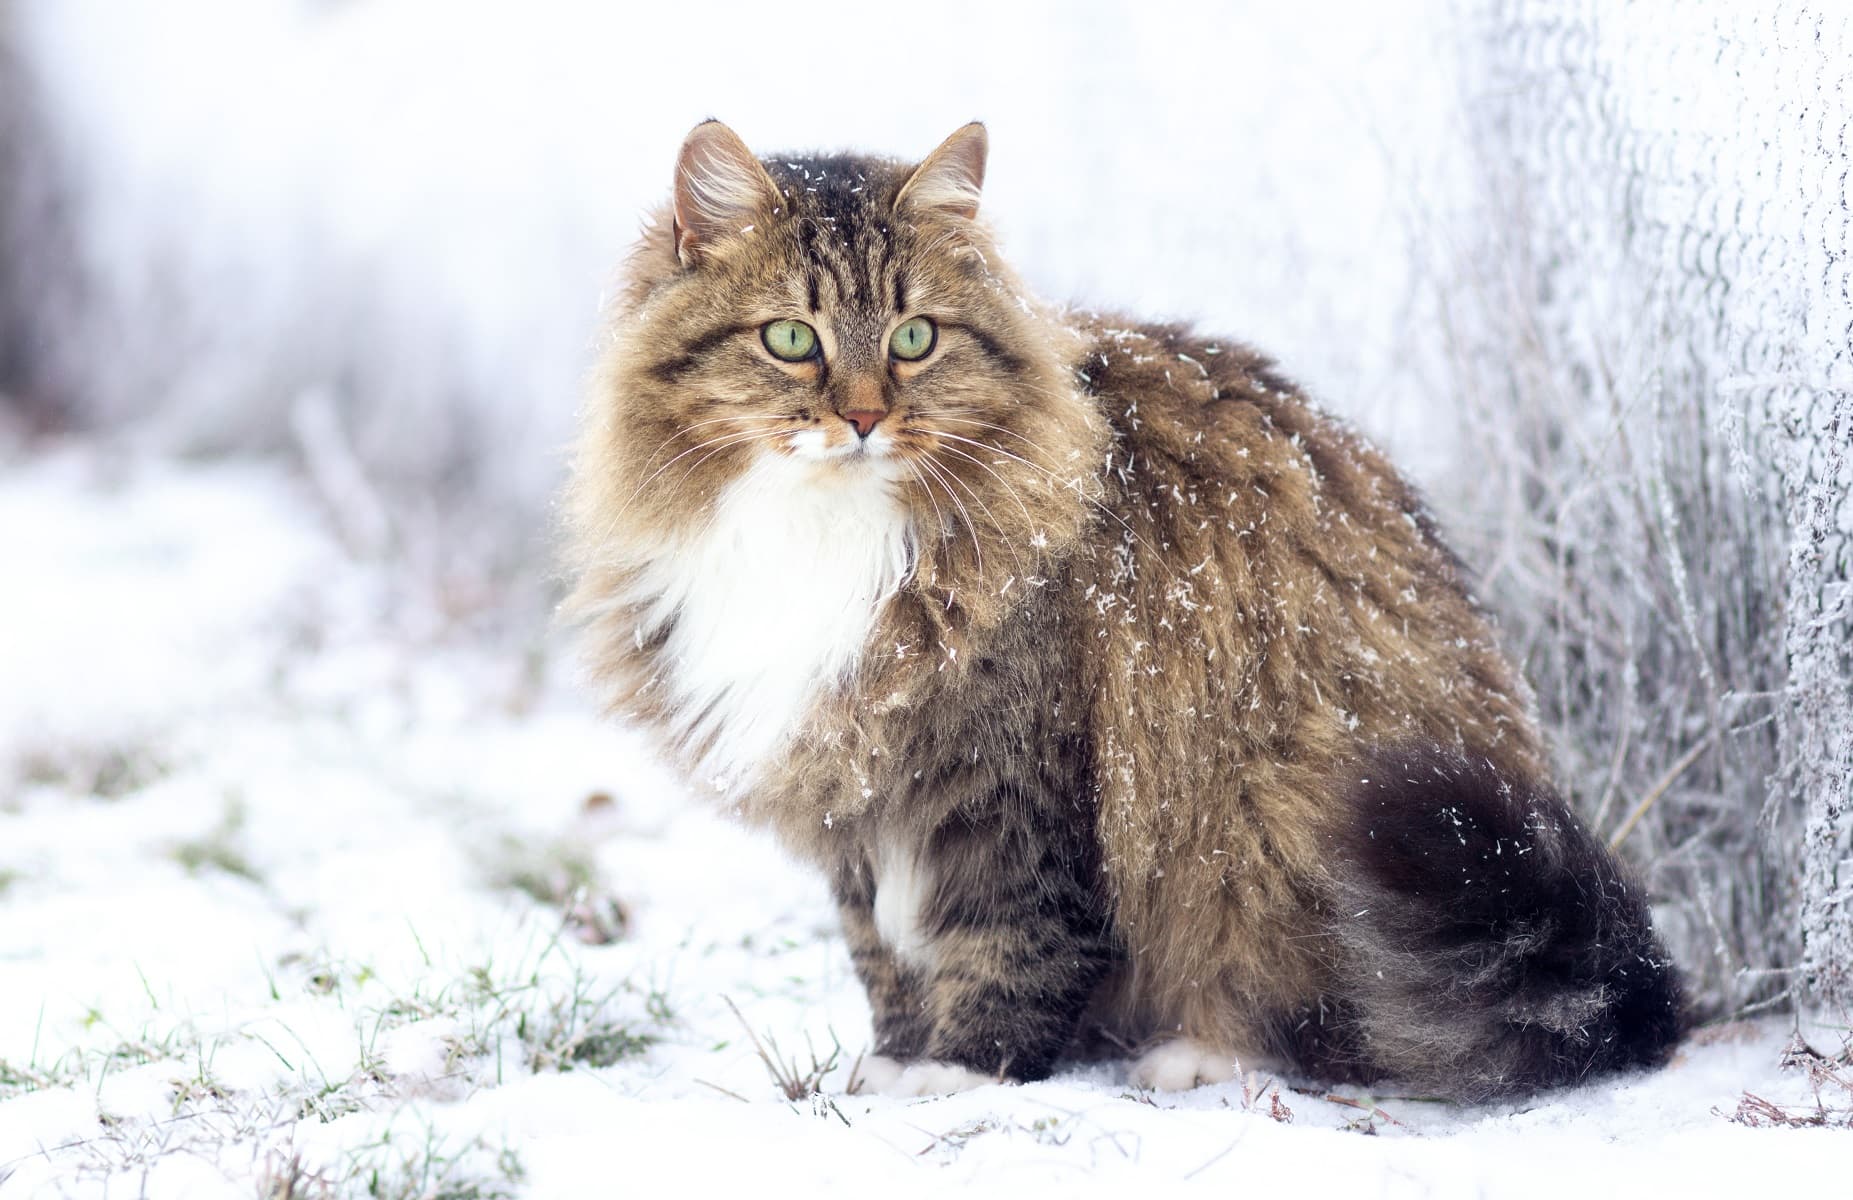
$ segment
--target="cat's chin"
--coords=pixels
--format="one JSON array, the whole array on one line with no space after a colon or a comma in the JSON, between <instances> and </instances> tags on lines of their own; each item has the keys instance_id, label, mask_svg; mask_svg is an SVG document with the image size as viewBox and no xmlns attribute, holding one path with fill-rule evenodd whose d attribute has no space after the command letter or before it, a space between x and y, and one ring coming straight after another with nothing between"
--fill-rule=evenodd
<instances>
[{"instance_id":1,"label":"cat's chin","mask_svg":"<svg viewBox=\"0 0 1853 1200\"><path fill-rule=\"evenodd\" d=\"M851 437L844 440L833 440L821 429L802 429L787 435L784 444L790 455L805 461L825 461L849 464L858 463L871 464L896 461L897 444L885 430L877 429L866 438Z\"/></svg>"},{"instance_id":2,"label":"cat's chin","mask_svg":"<svg viewBox=\"0 0 1853 1200\"><path fill-rule=\"evenodd\" d=\"M858 447L844 448L811 449L799 446L792 449L787 457L796 462L814 468L811 474L812 481L828 484L845 485L862 485L872 482L898 484L909 478L909 468L901 457L889 450Z\"/></svg>"}]
</instances>

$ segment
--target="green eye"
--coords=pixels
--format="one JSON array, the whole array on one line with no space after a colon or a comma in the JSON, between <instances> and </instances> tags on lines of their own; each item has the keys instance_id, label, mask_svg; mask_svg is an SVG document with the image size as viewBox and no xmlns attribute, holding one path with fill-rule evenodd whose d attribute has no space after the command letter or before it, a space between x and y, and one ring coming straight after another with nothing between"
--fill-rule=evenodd
<instances>
[{"instance_id":1,"label":"green eye","mask_svg":"<svg viewBox=\"0 0 1853 1200\"><path fill-rule=\"evenodd\" d=\"M905 322L896 329L890 340L890 352L895 358L907 361L921 360L932 351L936 343L937 330L935 325L929 318L915 317Z\"/></svg>"},{"instance_id":2,"label":"green eye","mask_svg":"<svg viewBox=\"0 0 1853 1200\"><path fill-rule=\"evenodd\" d=\"M785 361L796 362L810 358L816 350L817 340L815 330L806 323L795 320L782 320L767 324L762 330L762 340L766 348L775 356Z\"/></svg>"}]
</instances>

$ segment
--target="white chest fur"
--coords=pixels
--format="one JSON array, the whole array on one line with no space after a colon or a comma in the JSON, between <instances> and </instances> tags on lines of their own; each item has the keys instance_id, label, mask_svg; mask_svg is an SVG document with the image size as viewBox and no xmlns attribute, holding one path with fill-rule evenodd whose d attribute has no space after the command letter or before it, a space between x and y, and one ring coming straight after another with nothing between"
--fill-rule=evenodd
<instances>
[{"instance_id":1,"label":"white chest fur","mask_svg":"<svg viewBox=\"0 0 1853 1200\"><path fill-rule=\"evenodd\" d=\"M770 454L727 487L706 524L689 536L653 553L639 577L639 598L649 606L641 630L645 637L668 625L664 682L674 696L678 734L705 748L700 767L706 781L725 791L739 787L796 732L822 689L838 684L851 672L885 601L899 589L912 569L911 523L887 479L875 471L850 471Z\"/></svg>"},{"instance_id":2,"label":"white chest fur","mask_svg":"<svg viewBox=\"0 0 1853 1200\"><path fill-rule=\"evenodd\" d=\"M934 882L925 863L898 842L883 842L874 866L876 887L873 916L880 938L895 957L904 963L925 969L932 965L931 944L922 927L922 917Z\"/></svg>"}]
</instances>

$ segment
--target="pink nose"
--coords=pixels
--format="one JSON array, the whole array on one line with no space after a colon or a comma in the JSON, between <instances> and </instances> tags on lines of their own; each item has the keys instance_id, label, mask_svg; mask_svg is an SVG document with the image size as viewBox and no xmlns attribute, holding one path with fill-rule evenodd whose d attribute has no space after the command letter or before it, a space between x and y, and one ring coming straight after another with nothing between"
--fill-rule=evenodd
<instances>
[{"instance_id":1,"label":"pink nose","mask_svg":"<svg viewBox=\"0 0 1853 1200\"><path fill-rule=\"evenodd\" d=\"M881 419L885 416L885 412L872 410L851 410L841 414L843 418L854 426L859 437L867 438Z\"/></svg>"}]
</instances>

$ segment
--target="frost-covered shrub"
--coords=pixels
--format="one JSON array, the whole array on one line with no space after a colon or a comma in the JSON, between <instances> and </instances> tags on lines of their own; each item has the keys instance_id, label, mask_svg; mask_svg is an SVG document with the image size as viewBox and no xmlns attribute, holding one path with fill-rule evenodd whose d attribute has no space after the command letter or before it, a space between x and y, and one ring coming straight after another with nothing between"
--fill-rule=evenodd
<instances>
[{"instance_id":1,"label":"frost-covered shrub","mask_svg":"<svg viewBox=\"0 0 1853 1200\"><path fill-rule=\"evenodd\" d=\"M1479 202L1478 239L1442 277L1455 385L1467 403L1471 463L1448 497L1474 535L1469 557L1486 565L1484 587L1535 683L1567 786L1595 825L1646 870L1674 948L1712 1013L1800 995L1846 1004L1853 958L1847 897L1853 650L1848 574L1853 306L1847 289L1849 109L1842 86L1853 45L1845 15L1810 12L1805 4L1746 7L1690 1L1648 12L1603 5L1493 5L1476 12L1471 47L1483 75L1468 87L1465 109Z\"/></svg>"}]
</instances>

